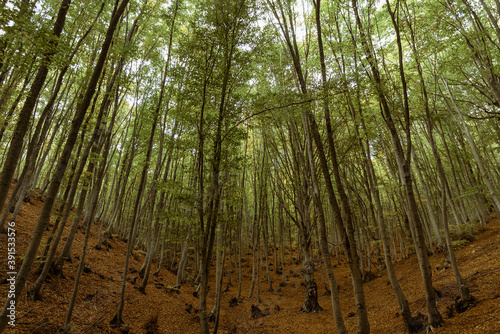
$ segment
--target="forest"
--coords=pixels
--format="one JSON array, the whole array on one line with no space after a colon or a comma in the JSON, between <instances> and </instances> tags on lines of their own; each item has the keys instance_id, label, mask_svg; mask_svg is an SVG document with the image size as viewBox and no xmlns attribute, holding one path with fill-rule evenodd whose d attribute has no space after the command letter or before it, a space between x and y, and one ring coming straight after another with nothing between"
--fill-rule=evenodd
<instances>
[{"instance_id":1,"label":"forest","mask_svg":"<svg viewBox=\"0 0 500 334\"><path fill-rule=\"evenodd\" d=\"M130 315L141 295L190 296L194 322L189 325L199 333L268 333L227 327L224 322L231 310L245 306L255 319L269 315L262 304L267 296L285 293L294 278L298 303L289 306L298 312L286 322L321 314L332 323L327 332L345 333L430 332L446 330L449 317L443 309L443 288L436 285L436 276L446 269L449 280L450 312L464 317L481 303L469 271L460 267L470 243L490 233L488 253L498 248L498 216L500 209L500 0L79 0L0 0L0 221L1 293L0 332L36 333L21 326L38 313L30 309L59 293L65 301L55 326L37 333L132 333ZM118 265L119 276L109 282L116 291L99 328L82 322L88 309L83 292L91 287L87 276ZM374 309L386 302L395 316L391 330L382 330ZM381 300L373 300L370 284L382 274L390 293ZM496 259L491 281L498 299L500 267ZM496 325L473 333L500 331L500 318ZM151 326L145 333L177 332ZM163 307L158 302L148 305L151 313ZM403 276L399 264L404 262L410 267ZM417 296L408 297L408 290L417 286ZM409 284L405 275L415 275L415 283Z\"/></svg>"}]
</instances>

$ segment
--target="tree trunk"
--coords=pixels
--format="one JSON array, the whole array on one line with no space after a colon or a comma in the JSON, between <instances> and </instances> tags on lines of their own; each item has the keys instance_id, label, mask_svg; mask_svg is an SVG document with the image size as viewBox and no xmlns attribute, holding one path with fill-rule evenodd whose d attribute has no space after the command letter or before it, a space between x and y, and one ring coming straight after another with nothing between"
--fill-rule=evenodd
<instances>
[{"instance_id":1,"label":"tree trunk","mask_svg":"<svg viewBox=\"0 0 500 334\"><path fill-rule=\"evenodd\" d=\"M89 201L90 210L86 213L83 224L86 228L85 232L84 243L76 275L72 296L65 319L65 331L70 332L70 325L72 314L76 301L80 279L85 265L85 257L86 257L91 226L92 226L97 209L97 205L100 191L102 186L107 158L109 153L109 149L106 149L103 154L103 158L96 175ZM111 130L113 127L115 114L114 113L110 126Z\"/></svg>"},{"instance_id":2,"label":"tree trunk","mask_svg":"<svg viewBox=\"0 0 500 334\"><path fill-rule=\"evenodd\" d=\"M339 292L335 276L331 262L326 230L326 225L323 207L321 201L321 197L316 169L313 156L311 138L309 131L306 131L306 148L311 175L313 198L319 222L318 227L320 237L319 240L320 250L326 269L330 288L330 292L333 312L336 329L338 334L346 334L347 332L342 316L340 305ZM304 128L307 129L310 125L304 114Z\"/></svg>"},{"instance_id":3,"label":"tree trunk","mask_svg":"<svg viewBox=\"0 0 500 334\"><path fill-rule=\"evenodd\" d=\"M18 121L14 130L11 142L6 157L2 172L0 174L0 208L3 208L8 192L12 178L16 169L19 158L22 152L23 141L30 124L31 115L35 107L36 102L46 79L51 61L56 52L58 41L64 27L68 10L72 0L62 0L53 29L52 34L54 38L49 42L50 46L43 56L43 59L39 68L36 76L28 94L28 96L18 117ZM0 330L2 327L3 319L0 324Z\"/></svg>"},{"instance_id":4,"label":"tree trunk","mask_svg":"<svg viewBox=\"0 0 500 334\"><path fill-rule=\"evenodd\" d=\"M30 270L35 259L37 250L44 232L45 228L49 221L52 208L69 160L80 128L95 91L96 86L104 65L113 36L120 17L126 6L129 0L123 0L120 6L112 17L106 34L106 38L101 49L101 52L91 77L84 97L77 107L73 120L69 134L60 159L55 170L45 201L28 245L23 262L18 272L16 279L16 293L14 303L18 300L25 285ZM0 315L0 333L4 330L7 324L7 308L11 303L11 299L8 298Z\"/></svg>"},{"instance_id":5,"label":"tree trunk","mask_svg":"<svg viewBox=\"0 0 500 334\"><path fill-rule=\"evenodd\" d=\"M51 266L56 251L70 213L81 175L86 164L87 159L91 152L98 155L103 143L102 138L100 138L101 132L101 123L106 107L106 103L103 103L96 120L96 125L92 134L90 141L85 149L83 154L80 159L79 168L73 176L73 181L71 185L71 189L68 196L68 202L64 210L63 217L47 258L41 274L29 292L33 300L39 299L39 293ZM73 225L77 225L78 225L82 208L86 197L87 190L82 190L80 199L79 208L80 210L74 220ZM90 162L87 169L89 175L92 175L95 164L94 162ZM68 237L66 243L71 243L74 235L70 238ZM62 263L60 263L60 268L62 271ZM76 226L73 231L76 232ZM82 144L84 139L82 138Z\"/></svg>"},{"instance_id":6,"label":"tree trunk","mask_svg":"<svg viewBox=\"0 0 500 334\"><path fill-rule=\"evenodd\" d=\"M404 104L404 111L407 149L406 160L399 136L391 114L389 106L383 91L383 83L376 62L368 44L370 39L365 33L358 11L357 4L357 0L352 0L357 25L361 35L361 39L365 54L369 63L379 99L381 104L383 115L391 136L391 140L398 167L399 176L404 190L407 213L414 238L419 265L426 293L426 300L428 312L428 324L430 329L442 326L443 323L442 318L436 306L437 298L436 291L432 285L432 273L425 244L422 223L419 218L412 183L410 166L411 156L411 144L408 101L402 61L402 54L400 37L398 25L395 20L394 12L391 11L389 2L387 2L387 9L391 17L396 34L398 49L400 74L403 85L403 92L405 95Z\"/></svg>"},{"instance_id":7,"label":"tree trunk","mask_svg":"<svg viewBox=\"0 0 500 334\"><path fill-rule=\"evenodd\" d=\"M479 153L476 145L472 137L464 120L462 111L457 104L448 86L446 81L442 79L443 84L450 98L452 104L458 115L458 119L455 115L451 110L451 108L448 104L448 110L450 114L462 130L470 146L482 177L486 185L496 211L500 213L500 201L499 196L497 196L495 187L494 187L489 174L485 167L482 159Z\"/></svg>"}]
</instances>

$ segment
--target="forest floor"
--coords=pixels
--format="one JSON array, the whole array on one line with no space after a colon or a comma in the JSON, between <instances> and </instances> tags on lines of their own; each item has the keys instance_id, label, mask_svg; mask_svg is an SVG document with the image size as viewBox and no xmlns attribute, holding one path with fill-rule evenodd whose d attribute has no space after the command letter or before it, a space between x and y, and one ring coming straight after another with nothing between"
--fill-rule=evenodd
<instances>
[{"instance_id":1,"label":"forest floor","mask_svg":"<svg viewBox=\"0 0 500 334\"><path fill-rule=\"evenodd\" d=\"M229 307L230 301L237 293L236 271L232 273L233 286L222 296L219 333L335 333L330 296L326 295L319 265L316 277L318 285L319 303L324 308L323 312L307 314L298 311L304 299L304 289L301 284L300 265L291 265L289 253L286 260L287 286L279 286L282 277L271 271L274 291L270 292L266 281L261 279L261 303L257 305L256 298L248 298L251 279L251 263L243 262L242 301L235 306ZM492 218L473 242L456 250L459 267L476 301L475 306L463 313L450 312L458 290L451 269L436 269L443 259L442 253L429 257L433 268L433 283L442 294L437 305L446 324L434 333L500 333L500 220ZM144 257L142 252L135 251L130 264L129 280L126 286L126 300L123 317L129 333L147 333L146 326L157 315L158 333L199 333L198 309L198 299L193 296L196 287L189 283L183 285L179 292L167 292L166 288L175 284L175 275L163 268L158 277L151 276L145 295L139 292L140 278L136 278ZM122 333L124 328L114 328L109 324L117 309L126 248L126 244L118 238L112 238L109 249L101 250L89 247L86 264L88 271L82 275L77 304L73 313L72 333ZM6 333L56 333L63 323L73 288L76 270L83 243L83 230L79 230L73 248L74 263L67 263L64 269L65 278L50 275L42 290L43 301L32 301L27 298L24 291L17 306L16 327L8 327ZM386 272L372 268L373 279L364 284L369 319L372 333L402 333L404 328ZM424 292L416 257L412 256L395 264L397 276L409 301L412 314L426 313ZM17 262L19 266L42 205L40 201L33 199L31 204L24 204L16 221L17 239ZM341 307L348 331L356 333L356 321L354 300L348 265L344 263L334 269L340 289ZM0 257L6 259L6 234L0 234ZM213 267L208 300L210 311L214 296L214 271ZM96 224L92 229L89 246L97 244L97 233L99 228ZM251 305L256 305L265 316L258 318L251 317ZM7 295L8 286L4 281L0 286L0 293L2 305ZM1 260L0 277L5 277L6 262ZM36 276L32 273L28 280L28 287L34 283ZM222 288L227 287L225 276ZM261 270L263 278L266 270Z\"/></svg>"}]
</instances>

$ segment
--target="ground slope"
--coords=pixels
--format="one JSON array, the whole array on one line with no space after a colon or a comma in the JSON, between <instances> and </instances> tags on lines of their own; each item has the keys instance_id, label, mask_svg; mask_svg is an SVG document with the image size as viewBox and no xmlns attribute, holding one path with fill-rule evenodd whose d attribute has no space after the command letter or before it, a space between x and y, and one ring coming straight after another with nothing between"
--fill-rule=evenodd
<instances>
[{"instance_id":1,"label":"ground slope","mask_svg":"<svg viewBox=\"0 0 500 334\"><path fill-rule=\"evenodd\" d=\"M304 294L298 265L287 267L287 286L278 286L281 279L273 270L272 275L274 291L270 292L266 280L261 280L261 304L257 303L255 298L248 298L251 270L250 263L243 262L244 277L242 289L242 302L230 308L230 300L236 296L239 287L233 272L233 286L223 294L219 333L335 333L330 298L327 294L318 270L317 277L320 304L324 309L323 313L305 314L299 311ZM435 269L433 276L435 286L443 295L437 303L445 322L445 327L438 329L434 333L500 333L500 220L492 219L473 242L457 250L456 254L461 272L469 285L471 292L477 300L476 306L464 313L449 312L458 290L450 269ZM158 333L199 333L197 309L199 300L193 296L195 287L188 283L177 293L165 289L175 283L175 275L164 268L158 277L152 276L145 295L136 290L140 283L137 272L142 264L143 254L136 251L131 261L124 314L124 319L128 333L147 333L146 324L157 315ZM112 238L109 249L100 250L90 247L87 256L87 272L83 275L80 285L77 305L73 313L73 333L121 333L125 328L117 329L108 325L117 309L126 245L120 238ZM42 291L43 301L31 301L23 295L17 307L16 327L8 327L6 333L56 333L63 323L73 288L74 277L83 242L83 231L79 230L73 248L74 262L65 264L64 278L50 275ZM386 273L375 271L374 279L364 285L372 333L401 333L404 329ZM424 294L416 256L395 263L396 272L414 315L426 312ZM16 222L18 255L16 260L19 265L42 204L33 198L32 204L24 204ZM342 311L349 331L356 332L356 321L353 295L349 272L345 263L335 268L336 277L340 287ZM2 259L0 270L0 279L6 276L6 234L0 234L0 255ZM257 318L251 317L252 304L256 306L267 316ZM94 246L97 242L98 225L93 227L89 245ZM0 299L2 305L7 295L8 285L0 284ZM442 262L442 254L429 257L434 269ZM212 304L214 289L209 290L209 310ZM29 287L37 278L33 273L27 282Z\"/></svg>"}]
</instances>

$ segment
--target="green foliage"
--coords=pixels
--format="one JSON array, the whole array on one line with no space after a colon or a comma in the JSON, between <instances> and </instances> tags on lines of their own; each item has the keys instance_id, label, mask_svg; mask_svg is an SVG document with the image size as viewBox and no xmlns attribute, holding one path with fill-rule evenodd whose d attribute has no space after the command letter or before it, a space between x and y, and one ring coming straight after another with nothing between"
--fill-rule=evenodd
<instances>
[{"instance_id":1,"label":"green foliage","mask_svg":"<svg viewBox=\"0 0 500 334\"><path fill-rule=\"evenodd\" d=\"M466 225L450 225L450 236L452 240L452 245L458 247L462 247L467 245L475 239L474 230L474 224Z\"/></svg>"},{"instance_id":2,"label":"green foliage","mask_svg":"<svg viewBox=\"0 0 500 334\"><path fill-rule=\"evenodd\" d=\"M481 185L472 186L465 189L460 193L460 195L452 199L455 201L466 198L471 197L476 197L481 195L483 196L488 194L487 190L486 186L485 186L481 184Z\"/></svg>"}]
</instances>

